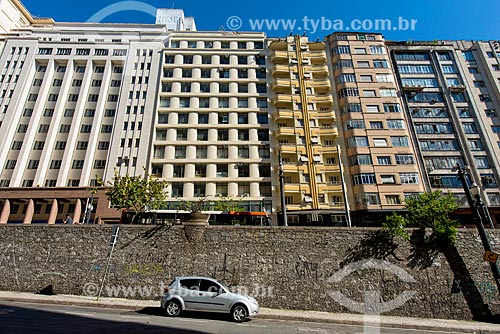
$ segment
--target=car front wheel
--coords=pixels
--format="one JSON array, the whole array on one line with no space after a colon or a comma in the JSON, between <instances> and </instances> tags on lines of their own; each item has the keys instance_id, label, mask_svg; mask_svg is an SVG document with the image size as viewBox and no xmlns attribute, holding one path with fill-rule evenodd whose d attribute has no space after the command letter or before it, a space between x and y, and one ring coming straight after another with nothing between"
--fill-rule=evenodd
<instances>
[{"instance_id":1,"label":"car front wheel","mask_svg":"<svg viewBox=\"0 0 500 334\"><path fill-rule=\"evenodd\" d=\"M248 312L245 306L241 305L238 305L234 306L231 313L232 319L236 322L240 323L244 321L247 317L248 316Z\"/></svg>"},{"instance_id":2,"label":"car front wheel","mask_svg":"<svg viewBox=\"0 0 500 334\"><path fill-rule=\"evenodd\" d=\"M181 306L179 302L175 300L171 300L170 302L169 300L165 306L165 314L170 317L175 317L179 315L181 311Z\"/></svg>"}]
</instances>

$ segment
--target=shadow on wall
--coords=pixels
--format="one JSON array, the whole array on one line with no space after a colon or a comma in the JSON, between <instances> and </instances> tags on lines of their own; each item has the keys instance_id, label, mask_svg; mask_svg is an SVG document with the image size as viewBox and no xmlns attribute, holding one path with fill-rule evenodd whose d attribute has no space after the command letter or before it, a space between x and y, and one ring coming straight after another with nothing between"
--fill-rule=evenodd
<instances>
[{"instance_id":1,"label":"shadow on wall","mask_svg":"<svg viewBox=\"0 0 500 334\"><path fill-rule=\"evenodd\" d=\"M500 315L493 315L487 303L485 303L483 296L477 286L464 260L455 245L440 242L433 234L426 234L426 230L414 230L411 235L410 240L410 255L405 259L399 258L395 252L400 245L391 237L380 231L371 232L355 246L349 249L347 257L341 262L340 267L359 261L373 259L386 260L391 256L399 262L407 261L407 266L413 270L426 270L432 266L436 257L442 253L451 269L454 276L453 284L451 294L456 294L462 292L468 307L475 321L484 321L496 323L500 323Z\"/></svg>"}]
</instances>

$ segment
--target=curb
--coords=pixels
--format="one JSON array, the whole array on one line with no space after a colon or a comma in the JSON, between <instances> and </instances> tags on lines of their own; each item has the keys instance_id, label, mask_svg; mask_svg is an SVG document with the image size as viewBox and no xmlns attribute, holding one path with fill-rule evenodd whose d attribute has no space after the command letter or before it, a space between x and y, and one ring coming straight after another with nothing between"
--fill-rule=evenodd
<instances>
[{"instance_id":1,"label":"curb","mask_svg":"<svg viewBox=\"0 0 500 334\"><path fill-rule=\"evenodd\" d=\"M461 326L452 320L422 319L422 322L429 321L438 321L443 322L439 325L413 324L404 323L406 318L399 318L401 322L399 322L395 319L392 321L381 315L380 322L369 320L368 321L336 318L328 318L328 313L310 316L305 315L266 313L265 311L254 317L257 319L270 320L293 321L347 325L359 326L365 324L371 326L380 326L393 329L405 329L435 331L454 331L462 333L470 333L478 331L484 331L488 333L500 333L500 326L490 323L470 322L470 326ZM106 308L138 311L147 307L159 307L159 301L157 306L147 305L132 305L121 302L118 299L116 304L104 301L66 300L61 300L51 299L51 296L38 297L34 294L33 298L15 297L0 296L0 301L27 303L35 304L39 303L43 304ZM491 326L498 326L498 330L493 330Z\"/></svg>"}]
</instances>

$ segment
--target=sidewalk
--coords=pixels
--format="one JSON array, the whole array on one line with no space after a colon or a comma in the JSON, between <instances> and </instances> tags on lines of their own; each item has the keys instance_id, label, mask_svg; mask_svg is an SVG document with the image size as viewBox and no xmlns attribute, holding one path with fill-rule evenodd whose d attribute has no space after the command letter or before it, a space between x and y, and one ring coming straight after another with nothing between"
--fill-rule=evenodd
<instances>
[{"instance_id":1,"label":"sidewalk","mask_svg":"<svg viewBox=\"0 0 500 334\"><path fill-rule=\"evenodd\" d=\"M95 297L67 295L59 295L49 296L23 292L12 292L0 291L0 302L5 301L52 304L81 306L138 310L148 307L159 307L159 301L149 301L114 298L102 298L97 302ZM500 325L468 321L445 320L386 316L380 316L380 325L385 327L442 331L454 331L466 333L500 333ZM279 310L273 309L261 308L260 312L257 318L264 319L270 319L343 324L360 325L364 324L366 319L363 315L355 314L347 314L307 311ZM370 324L376 323L375 317L369 316L367 319Z\"/></svg>"}]
</instances>

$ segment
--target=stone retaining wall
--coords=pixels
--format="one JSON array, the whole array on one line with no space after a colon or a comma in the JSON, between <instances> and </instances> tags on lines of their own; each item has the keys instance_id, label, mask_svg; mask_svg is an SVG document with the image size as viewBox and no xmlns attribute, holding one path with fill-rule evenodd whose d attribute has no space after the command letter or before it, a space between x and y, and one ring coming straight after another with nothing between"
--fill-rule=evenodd
<instances>
[{"instance_id":1,"label":"stone retaining wall","mask_svg":"<svg viewBox=\"0 0 500 334\"><path fill-rule=\"evenodd\" d=\"M461 230L456 246L443 251L424 242L418 231L414 231L410 241L397 240L393 244L373 229L321 228L280 228L209 226L122 226L102 295L146 299L158 299L163 288L174 276L197 275L214 277L237 289L255 296L263 307L340 312L362 311L364 301L377 296L378 290L384 303L375 312L403 316L457 319L487 319L500 313L500 302L489 264L483 261L483 249L476 230ZM96 294L99 287L109 255L112 226L7 226L0 226L0 290L37 292L50 284L58 294ZM494 248L500 249L500 232L488 232Z\"/></svg>"}]
</instances>

